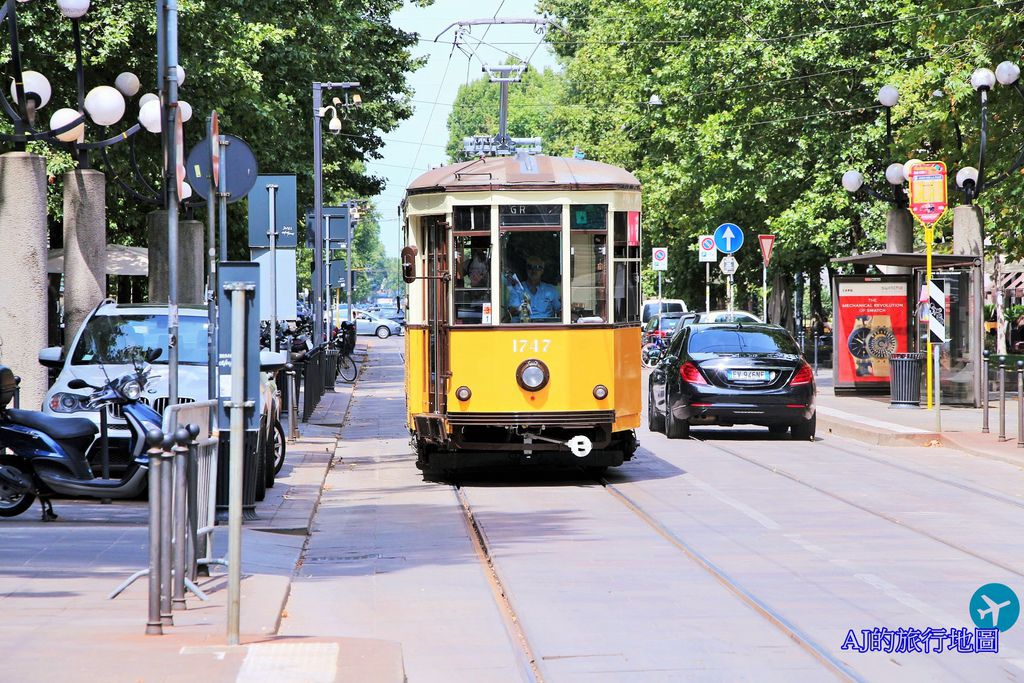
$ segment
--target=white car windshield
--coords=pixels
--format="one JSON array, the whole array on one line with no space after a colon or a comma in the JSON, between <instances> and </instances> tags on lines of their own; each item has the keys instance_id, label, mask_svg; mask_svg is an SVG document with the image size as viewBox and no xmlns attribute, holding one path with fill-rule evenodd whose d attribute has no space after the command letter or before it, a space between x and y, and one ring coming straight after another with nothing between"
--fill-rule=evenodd
<instances>
[{"instance_id":1,"label":"white car windshield","mask_svg":"<svg viewBox=\"0 0 1024 683\"><path fill-rule=\"evenodd\" d=\"M153 364L167 364L169 356L168 345L167 314L142 314L138 315L97 315L91 318L73 350L71 363L76 365L115 364L129 363L147 349L161 349L161 353ZM181 316L179 320L179 364L206 365L209 345L207 337L208 322L206 318Z\"/></svg>"}]
</instances>

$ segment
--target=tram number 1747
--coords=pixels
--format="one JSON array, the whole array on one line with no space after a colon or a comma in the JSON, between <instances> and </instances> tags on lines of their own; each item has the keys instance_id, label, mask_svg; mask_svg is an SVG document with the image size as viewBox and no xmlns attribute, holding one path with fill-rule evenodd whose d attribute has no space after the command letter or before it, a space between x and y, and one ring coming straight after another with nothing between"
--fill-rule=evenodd
<instances>
[{"instance_id":1,"label":"tram number 1747","mask_svg":"<svg viewBox=\"0 0 1024 683\"><path fill-rule=\"evenodd\" d=\"M532 352L539 353L548 351L551 344L551 339L534 340L522 339L512 339L513 353L521 353Z\"/></svg>"}]
</instances>

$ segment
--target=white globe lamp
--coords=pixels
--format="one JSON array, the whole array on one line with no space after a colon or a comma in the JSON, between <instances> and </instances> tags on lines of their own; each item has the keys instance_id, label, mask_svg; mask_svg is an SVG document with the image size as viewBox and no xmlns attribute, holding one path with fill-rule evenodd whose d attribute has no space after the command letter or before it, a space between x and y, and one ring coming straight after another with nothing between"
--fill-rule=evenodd
<instances>
[{"instance_id":1,"label":"white globe lamp","mask_svg":"<svg viewBox=\"0 0 1024 683\"><path fill-rule=\"evenodd\" d=\"M140 80L136 75L130 72L121 72L115 79L115 86L119 92L126 97L132 97L137 94L140 89Z\"/></svg>"},{"instance_id":2,"label":"white globe lamp","mask_svg":"<svg viewBox=\"0 0 1024 683\"><path fill-rule=\"evenodd\" d=\"M116 88L109 86L97 86L88 92L84 101L85 110L96 124L102 126L108 126L116 124L123 116L126 108L124 97Z\"/></svg>"},{"instance_id":3,"label":"white globe lamp","mask_svg":"<svg viewBox=\"0 0 1024 683\"><path fill-rule=\"evenodd\" d=\"M1003 85L1011 85L1019 79L1021 71L1019 66L1010 61L1004 61L998 65L995 71L995 75L998 82Z\"/></svg>"},{"instance_id":4,"label":"white globe lamp","mask_svg":"<svg viewBox=\"0 0 1024 683\"><path fill-rule=\"evenodd\" d=\"M50 100L52 94L52 90L48 80L44 75L38 72L29 70L31 71L23 71L23 85L25 93L34 93L40 98L40 102L35 109L39 109L45 106ZM17 91L13 78L10 91L13 100L17 103Z\"/></svg>"},{"instance_id":5,"label":"white globe lamp","mask_svg":"<svg viewBox=\"0 0 1024 683\"><path fill-rule=\"evenodd\" d=\"M911 169L916 165L922 163L921 160L915 158L907 161L903 166L903 174L904 180L909 182L911 175Z\"/></svg>"},{"instance_id":6,"label":"white globe lamp","mask_svg":"<svg viewBox=\"0 0 1024 683\"><path fill-rule=\"evenodd\" d=\"M193 190L190 184L186 182L182 182L182 191L181 196L179 199L183 201L188 199L193 195Z\"/></svg>"},{"instance_id":7,"label":"white globe lamp","mask_svg":"<svg viewBox=\"0 0 1024 683\"><path fill-rule=\"evenodd\" d=\"M148 131L152 133L158 133L162 131L161 118L161 109L159 100L155 98L143 104L140 109L138 119L141 125Z\"/></svg>"},{"instance_id":8,"label":"white globe lamp","mask_svg":"<svg viewBox=\"0 0 1024 683\"><path fill-rule=\"evenodd\" d=\"M79 112L73 109L67 108L62 108L55 111L50 118L49 125L50 130L55 130L61 127L69 124L81 116ZM80 142L84 140L85 123L83 122L71 129L56 136L58 140L68 143L75 142Z\"/></svg>"},{"instance_id":9,"label":"white globe lamp","mask_svg":"<svg viewBox=\"0 0 1024 683\"><path fill-rule=\"evenodd\" d=\"M970 81L973 88L978 91L991 89L995 85L996 77L992 70L985 68L978 68L972 75Z\"/></svg>"},{"instance_id":10,"label":"white globe lamp","mask_svg":"<svg viewBox=\"0 0 1024 683\"><path fill-rule=\"evenodd\" d=\"M896 162L889 165L885 171L885 175L888 182L893 185L901 185L904 181L904 169L903 164Z\"/></svg>"},{"instance_id":11,"label":"white globe lamp","mask_svg":"<svg viewBox=\"0 0 1024 683\"><path fill-rule=\"evenodd\" d=\"M978 176L978 170L973 167L966 167L959 170L956 175L956 183L958 187L963 188L965 183L969 181L977 184Z\"/></svg>"},{"instance_id":12,"label":"white globe lamp","mask_svg":"<svg viewBox=\"0 0 1024 683\"><path fill-rule=\"evenodd\" d=\"M845 190L851 193L856 193L863 186L863 176L859 171L853 170L849 170L842 175L842 184Z\"/></svg>"},{"instance_id":13,"label":"white globe lamp","mask_svg":"<svg viewBox=\"0 0 1024 683\"><path fill-rule=\"evenodd\" d=\"M159 98L156 94L152 93L146 93L140 97L138 104L139 104L140 110L144 106L151 101L155 101L159 102Z\"/></svg>"},{"instance_id":14,"label":"white globe lamp","mask_svg":"<svg viewBox=\"0 0 1024 683\"><path fill-rule=\"evenodd\" d=\"M76 19L80 18L86 14L90 5L90 0L57 0L57 4L62 14L67 18L72 19Z\"/></svg>"},{"instance_id":15,"label":"white globe lamp","mask_svg":"<svg viewBox=\"0 0 1024 683\"><path fill-rule=\"evenodd\" d=\"M186 101L179 100L178 104L181 114L182 122L188 122L192 118L193 112L192 106Z\"/></svg>"},{"instance_id":16,"label":"white globe lamp","mask_svg":"<svg viewBox=\"0 0 1024 683\"><path fill-rule=\"evenodd\" d=\"M899 93L896 87L890 85L886 85L880 89L878 96L878 100L880 104L885 107L890 108L897 104L899 97Z\"/></svg>"}]
</instances>

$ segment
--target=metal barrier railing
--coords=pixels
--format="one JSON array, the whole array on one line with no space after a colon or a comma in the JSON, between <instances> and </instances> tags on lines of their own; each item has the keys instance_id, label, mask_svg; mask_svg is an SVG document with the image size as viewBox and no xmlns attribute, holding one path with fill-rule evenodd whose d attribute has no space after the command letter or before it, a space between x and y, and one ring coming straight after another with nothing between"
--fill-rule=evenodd
<instances>
[{"instance_id":1,"label":"metal barrier railing","mask_svg":"<svg viewBox=\"0 0 1024 683\"><path fill-rule=\"evenodd\" d=\"M303 367L304 391L302 421L306 422L313 413L324 391L324 346L315 348L307 354Z\"/></svg>"},{"instance_id":2,"label":"metal barrier railing","mask_svg":"<svg viewBox=\"0 0 1024 683\"><path fill-rule=\"evenodd\" d=\"M326 347L325 352L324 373L323 386L324 392L328 389L333 389L338 372L338 367L340 352L337 348L331 347Z\"/></svg>"}]
</instances>

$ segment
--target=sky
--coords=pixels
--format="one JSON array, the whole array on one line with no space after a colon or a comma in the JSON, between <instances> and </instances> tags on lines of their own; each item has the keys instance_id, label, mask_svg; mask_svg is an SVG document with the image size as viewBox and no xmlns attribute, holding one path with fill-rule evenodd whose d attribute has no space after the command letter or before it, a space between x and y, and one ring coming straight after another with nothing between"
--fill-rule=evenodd
<instances>
[{"instance_id":1,"label":"sky","mask_svg":"<svg viewBox=\"0 0 1024 683\"><path fill-rule=\"evenodd\" d=\"M370 160L367 164L368 172L387 179L387 185L381 194L374 198L382 217L381 238L388 256L398 256L401 248L397 207L409 182L426 170L446 163L447 120L459 86L482 76L479 61L470 59L450 44L455 30L451 29L436 43L432 40L450 24L460 20L486 18L530 18L538 16L534 10L535 0L483 0L477 3L468 3L463 0L436 0L432 6L421 8L407 2L405 7L393 16L393 23L404 30L420 34L419 44L413 50L415 56L428 56L428 63L409 78L413 89L414 115L395 130L383 136L386 143L381 160ZM497 47L481 48L478 54L486 63L500 63L505 56L498 49L504 49L526 58L540 39L530 26L474 26L471 32ZM546 45L541 45L530 61L530 66L540 69L557 66L554 56Z\"/></svg>"}]
</instances>

